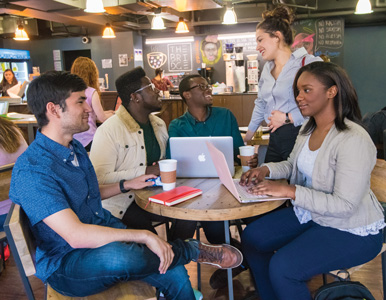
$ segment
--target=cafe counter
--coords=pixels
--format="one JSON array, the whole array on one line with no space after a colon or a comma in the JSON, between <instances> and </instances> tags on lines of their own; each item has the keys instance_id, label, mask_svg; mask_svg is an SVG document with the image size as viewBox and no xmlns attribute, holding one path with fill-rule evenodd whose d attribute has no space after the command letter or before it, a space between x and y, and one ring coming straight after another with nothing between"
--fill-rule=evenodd
<instances>
[{"instance_id":1,"label":"cafe counter","mask_svg":"<svg viewBox=\"0 0 386 300\"><path fill-rule=\"evenodd\" d=\"M227 93L225 94L221 94L213 95L213 106L225 107L232 111L236 118L239 126L248 126L254 106L254 101L257 97L257 93ZM163 98L162 100L163 104L162 109L158 114L165 122L167 126L169 125L172 120L184 114L186 110L187 106L179 95L171 95L170 98ZM101 92L101 100L105 110L114 110L116 103L117 92L113 91Z\"/></svg>"},{"instance_id":2,"label":"cafe counter","mask_svg":"<svg viewBox=\"0 0 386 300\"><path fill-rule=\"evenodd\" d=\"M228 93L226 94L221 94L213 95L213 106L225 107L232 111L236 118L239 126L248 126L254 106L254 101L257 96L256 94L242 93ZM187 108L187 106L179 95L171 95L170 98L162 98L163 105L161 110L158 114L165 122L167 126L169 125L172 120L184 114ZM114 110L116 105L117 93L116 91L105 91L100 94L102 104L105 110ZM25 114L31 113L28 108L27 103L23 103L19 104L9 104L9 112L15 112Z\"/></svg>"}]
</instances>

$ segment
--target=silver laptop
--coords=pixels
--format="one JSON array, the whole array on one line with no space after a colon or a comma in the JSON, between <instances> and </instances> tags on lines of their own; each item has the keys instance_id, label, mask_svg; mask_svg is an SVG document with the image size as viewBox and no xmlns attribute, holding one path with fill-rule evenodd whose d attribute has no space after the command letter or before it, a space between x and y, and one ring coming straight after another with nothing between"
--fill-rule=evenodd
<instances>
[{"instance_id":1,"label":"silver laptop","mask_svg":"<svg viewBox=\"0 0 386 300\"><path fill-rule=\"evenodd\" d=\"M8 113L9 103L8 101L1 101L0 99L0 115L6 115Z\"/></svg>"},{"instance_id":2,"label":"silver laptop","mask_svg":"<svg viewBox=\"0 0 386 300\"><path fill-rule=\"evenodd\" d=\"M248 187L242 186L239 183L239 179L233 179L231 174L226 167L226 164L224 154L216 146L209 142L205 144L207 144L208 149L216 168L219 178L222 183L229 191L240 203L261 202L265 201L282 200L289 198L275 197L264 195L254 195L247 192Z\"/></svg>"},{"instance_id":3,"label":"silver laptop","mask_svg":"<svg viewBox=\"0 0 386 300\"><path fill-rule=\"evenodd\" d=\"M28 81L24 81L20 88L16 94L13 95L16 97L7 96L9 97L2 97L2 99L5 99L9 103L13 103L20 104L22 100L24 94L25 97L25 93L29 83Z\"/></svg>"},{"instance_id":4,"label":"silver laptop","mask_svg":"<svg viewBox=\"0 0 386 300\"><path fill-rule=\"evenodd\" d=\"M229 171L233 177L234 171L234 163L233 138L229 136L227 137L171 137L169 141L171 158L177 160L177 177L195 178L204 177L218 177L216 169L213 163L205 142L210 142L224 153L226 163Z\"/></svg>"}]
</instances>

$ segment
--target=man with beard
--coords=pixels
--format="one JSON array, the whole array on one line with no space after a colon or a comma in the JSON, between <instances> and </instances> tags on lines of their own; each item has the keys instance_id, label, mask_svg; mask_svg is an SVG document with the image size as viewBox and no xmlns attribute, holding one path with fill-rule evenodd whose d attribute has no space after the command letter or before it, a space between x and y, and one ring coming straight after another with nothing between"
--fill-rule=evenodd
<instances>
[{"instance_id":1,"label":"man with beard","mask_svg":"<svg viewBox=\"0 0 386 300\"><path fill-rule=\"evenodd\" d=\"M100 184L117 183L147 174L160 175L158 160L165 158L168 135L166 125L164 121L151 113L161 110L162 102L159 96L159 91L154 85L141 67L138 67L121 75L116 81L116 88L122 104L116 112L114 116L110 118L99 127L96 132L90 154L90 158L93 164ZM148 230L157 233L152 225L153 221L162 222L170 219L149 213L139 207L134 201L134 193L122 188L122 194L115 196L103 201L103 207L110 211L113 215L121 219L124 224L131 228ZM173 224L170 234L170 240L190 238L183 229L183 224L188 221L176 220Z\"/></svg>"}]
</instances>

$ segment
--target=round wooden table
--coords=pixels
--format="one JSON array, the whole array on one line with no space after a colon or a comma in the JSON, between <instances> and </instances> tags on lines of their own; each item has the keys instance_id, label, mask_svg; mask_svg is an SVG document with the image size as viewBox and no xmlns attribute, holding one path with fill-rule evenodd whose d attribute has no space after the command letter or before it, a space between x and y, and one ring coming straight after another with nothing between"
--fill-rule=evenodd
<instances>
[{"instance_id":1,"label":"round wooden table","mask_svg":"<svg viewBox=\"0 0 386 300\"><path fill-rule=\"evenodd\" d=\"M138 205L147 211L158 215L185 220L206 221L226 221L240 219L258 215L268 212L278 207L283 204L285 200L280 200L263 202L249 203L242 204L236 200L230 192L223 186L218 178L200 178L198 179L177 179L177 186L188 186L198 188L202 190L203 194L176 205L172 206L167 206L148 201L148 197L162 192L162 187L153 187L135 191L135 200Z\"/></svg>"},{"instance_id":2,"label":"round wooden table","mask_svg":"<svg viewBox=\"0 0 386 300\"><path fill-rule=\"evenodd\" d=\"M225 231L225 237L226 243L230 244L229 225L229 220L235 220L259 215L270 211L278 207L283 204L286 200L279 200L263 202L259 202L242 204L236 200L230 192L223 186L218 178L197 178L193 179L177 179L177 186L188 186L198 188L202 190L204 194L173 206L167 206L147 201L149 197L162 192L162 187L153 187L135 191L135 201L140 207L149 212L159 215L172 218L197 221L224 221ZM228 281L229 300L233 300L233 286L231 269L227 269Z\"/></svg>"}]
</instances>

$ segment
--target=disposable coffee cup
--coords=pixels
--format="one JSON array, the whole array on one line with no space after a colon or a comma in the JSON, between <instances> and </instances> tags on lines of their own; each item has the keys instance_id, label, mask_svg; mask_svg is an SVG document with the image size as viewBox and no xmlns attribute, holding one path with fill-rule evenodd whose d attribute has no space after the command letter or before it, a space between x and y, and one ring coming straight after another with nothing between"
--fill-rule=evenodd
<instances>
[{"instance_id":1,"label":"disposable coffee cup","mask_svg":"<svg viewBox=\"0 0 386 300\"><path fill-rule=\"evenodd\" d=\"M166 98L170 98L170 92L168 91L164 91L164 97Z\"/></svg>"},{"instance_id":2,"label":"disposable coffee cup","mask_svg":"<svg viewBox=\"0 0 386 300\"><path fill-rule=\"evenodd\" d=\"M173 159L166 159L158 162L160 170L161 180L163 188L164 191L168 191L174 189L176 186L176 174L177 160Z\"/></svg>"},{"instance_id":3,"label":"disposable coffee cup","mask_svg":"<svg viewBox=\"0 0 386 300\"><path fill-rule=\"evenodd\" d=\"M242 171L245 172L249 170L250 168L248 165L248 161L252 159L253 158L255 149L254 146L243 146L239 147L240 156L242 168Z\"/></svg>"}]
</instances>

